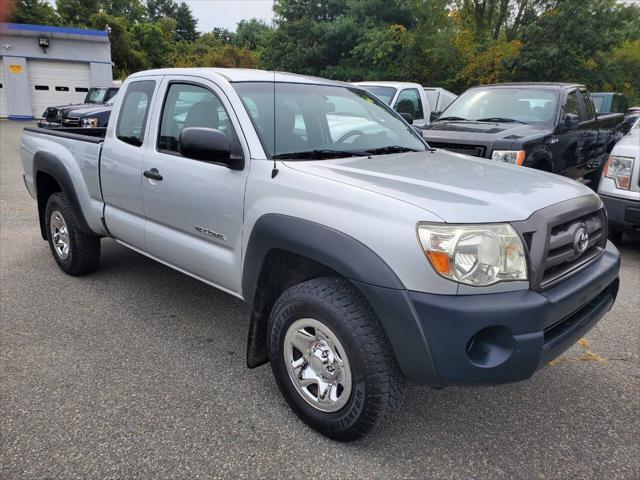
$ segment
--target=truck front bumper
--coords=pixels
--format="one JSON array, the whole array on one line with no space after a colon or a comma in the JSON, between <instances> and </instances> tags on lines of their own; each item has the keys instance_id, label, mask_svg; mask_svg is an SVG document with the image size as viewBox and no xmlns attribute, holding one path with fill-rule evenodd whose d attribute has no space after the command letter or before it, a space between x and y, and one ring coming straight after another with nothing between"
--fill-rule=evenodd
<instances>
[{"instance_id":1,"label":"truck front bumper","mask_svg":"<svg viewBox=\"0 0 640 480\"><path fill-rule=\"evenodd\" d=\"M606 208L610 228L623 231L635 236L640 237L640 200L636 200L605 195L601 194L600 196Z\"/></svg>"},{"instance_id":2,"label":"truck front bumper","mask_svg":"<svg viewBox=\"0 0 640 480\"><path fill-rule=\"evenodd\" d=\"M407 378L417 383L436 385L489 385L520 381L529 378L534 372L565 351L591 329L612 307L618 291L619 253L609 241L603 255L587 268L553 287L540 292L525 290L495 294L450 296L411 292L399 296L398 291L376 292L377 287L364 287L363 292L370 300L384 326L398 360L399 366ZM386 313L392 317L381 320ZM403 299L409 301L405 309Z\"/></svg>"}]
</instances>

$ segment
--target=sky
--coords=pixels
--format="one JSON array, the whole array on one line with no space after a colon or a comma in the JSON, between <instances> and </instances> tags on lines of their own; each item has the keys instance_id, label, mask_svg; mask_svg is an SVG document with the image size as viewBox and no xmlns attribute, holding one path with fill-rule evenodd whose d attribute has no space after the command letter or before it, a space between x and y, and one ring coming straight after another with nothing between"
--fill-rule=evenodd
<instances>
[{"instance_id":1,"label":"sky","mask_svg":"<svg viewBox=\"0 0 640 480\"><path fill-rule=\"evenodd\" d=\"M273 17L272 6L274 0L184 0L191 8L198 22L198 30L203 32L210 31L216 27L223 27L234 31L239 20L245 19L258 18L270 23Z\"/></svg>"}]
</instances>

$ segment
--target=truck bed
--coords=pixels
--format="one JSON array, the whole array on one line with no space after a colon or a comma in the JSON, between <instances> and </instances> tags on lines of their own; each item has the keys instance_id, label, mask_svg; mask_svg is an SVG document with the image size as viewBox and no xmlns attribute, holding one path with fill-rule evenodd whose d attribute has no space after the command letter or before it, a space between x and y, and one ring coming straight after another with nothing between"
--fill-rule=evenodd
<instances>
[{"instance_id":1,"label":"truck bed","mask_svg":"<svg viewBox=\"0 0 640 480\"><path fill-rule=\"evenodd\" d=\"M60 137L75 140L93 143L102 143L106 134L106 128L81 128L77 127L65 128L46 128L27 127L23 130L35 133Z\"/></svg>"}]
</instances>

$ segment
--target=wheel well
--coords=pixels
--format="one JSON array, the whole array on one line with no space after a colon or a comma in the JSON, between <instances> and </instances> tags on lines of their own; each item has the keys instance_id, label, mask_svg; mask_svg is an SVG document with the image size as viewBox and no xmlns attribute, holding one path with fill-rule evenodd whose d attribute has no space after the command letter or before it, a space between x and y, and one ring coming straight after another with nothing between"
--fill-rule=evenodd
<instances>
[{"instance_id":1,"label":"wheel well","mask_svg":"<svg viewBox=\"0 0 640 480\"><path fill-rule=\"evenodd\" d=\"M36 175L36 184L37 200L40 226L42 238L46 240L47 238L47 234L45 222L45 212L48 199L54 193L63 191L61 187L54 177L44 172L39 171Z\"/></svg>"},{"instance_id":2,"label":"wheel well","mask_svg":"<svg viewBox=\"0 0 640 480\"><path fill-rule=\"evenodd\" d=\"M258 278L258 283L252 303L247 355L247 363L249 367L256 367L268 361L267 348L267 326L272 307L283 292L294 285L314 278L326 276L343 277L337 272L322 264L306 257L285 250L273 249L267 253Z\"/></svg>"},{"instance_id":3,"label":"wheel well","mask_svg":"<svg viewBox=\"0 0 640 480\"><path fill-rule=\"evenodd\" d=\"M552 168L551 163L546 160L540 160L535 164L534 168L543 171L548 172L552 172Z\"/></svg>"}]
</instances>

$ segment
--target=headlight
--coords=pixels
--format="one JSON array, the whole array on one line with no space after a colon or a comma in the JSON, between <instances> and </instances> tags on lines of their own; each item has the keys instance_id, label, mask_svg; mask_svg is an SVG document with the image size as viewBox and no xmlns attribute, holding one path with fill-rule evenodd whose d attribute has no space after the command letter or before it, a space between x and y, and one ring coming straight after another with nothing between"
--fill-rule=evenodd
<instances>
[{"instance_id":1,"label":"headlight","mask_svg":"<svg viewBox=\"0 0 640 480\"><path fill-rule=\"evenodd\" d=\"M84 128L93 128L97 127L98 123L98 118L94 117L91 117L87 118L82 118L80 121L80 126Z\"/></svg>"},{"instance_id":2,"label":"headlight","mask_svg":"<svg viewBox=\"0 0 640 480\"><path fill-rule=\"evenodd\" d=\"M444 277L465 284L476 286L486 286L505 281L528 280L528 273L525 249L519 236L510 224L447 225L443 224L420 223L418 227L418 237L424 252L435 270Z\"/></svg>"},{"instance_id":3,"label":"headlight","mask_svg":"<svg viewBox=\"0 0 640 480\"><path fill-rule=\"evenodd\" d=\"M525 151L523 150L516 151L502 150L494 150L492 153L492 160L500 161L506 163L510 163L516 165L522 165L525 158Z\"/></svg>"},{"instance_id":4,"label":"headlight","mask_svg":"<svg viewBox=\"0 0 640 480\"><path fill-rule=\"evenodd\" d=\"M617 156L610 155L604 167L604 175L608 178L614 179L617 188L628 190L630 189L632 170L633 170L634 158Z\"/></svg>"}]
</instances>

